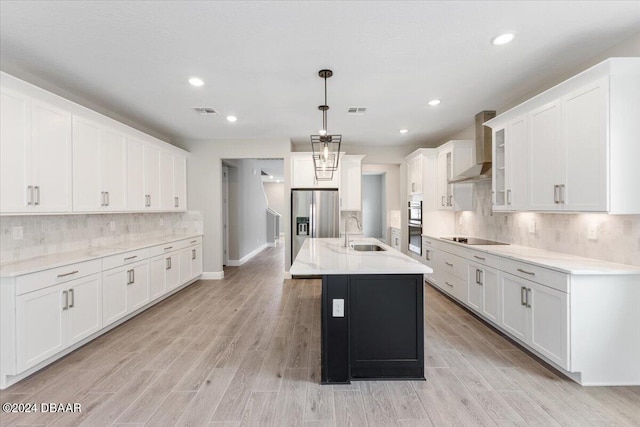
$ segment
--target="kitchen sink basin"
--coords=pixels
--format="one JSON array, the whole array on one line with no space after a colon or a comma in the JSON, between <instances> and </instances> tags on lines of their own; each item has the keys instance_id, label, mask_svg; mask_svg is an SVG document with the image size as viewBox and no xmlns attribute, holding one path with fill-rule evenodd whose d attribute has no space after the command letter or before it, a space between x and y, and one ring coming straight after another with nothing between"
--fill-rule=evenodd
<instances>
[{"instance_id":1,"label":"kitchen sink basin","mask_svg":"<svg viewBox=\"0 0 640 427\"><path fill-rule=\"evenodd\" d=\"M377 245L371 244L354 244L353 246L352 244L352 248L357 251L384 251L387 250Z\"/></svg>"}]
</instances>

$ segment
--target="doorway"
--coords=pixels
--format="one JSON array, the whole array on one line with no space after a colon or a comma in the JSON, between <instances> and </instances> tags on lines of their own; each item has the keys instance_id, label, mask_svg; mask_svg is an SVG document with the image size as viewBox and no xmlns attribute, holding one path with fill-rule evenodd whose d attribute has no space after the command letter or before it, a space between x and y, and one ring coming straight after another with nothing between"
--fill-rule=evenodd
<instances>
[{"instance_id":1,"label":"doorway","mask_svg":"<svg viewBox=\"0 0 640 427\"><path fill-rule=\"evenodd\" d=\"M386 213L386 173L374 173L368 172L362 174L362 209L363 235L367 237L371 237L386 241L386 226L387 222Z\"/></svg>"}]
</instances>

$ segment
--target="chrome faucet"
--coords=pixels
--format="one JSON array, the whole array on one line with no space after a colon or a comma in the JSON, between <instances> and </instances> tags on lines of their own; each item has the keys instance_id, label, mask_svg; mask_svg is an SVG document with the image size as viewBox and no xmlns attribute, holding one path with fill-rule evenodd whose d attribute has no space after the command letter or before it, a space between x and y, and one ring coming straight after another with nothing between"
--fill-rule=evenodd
<instances>
[{"instance_id":1,"label":"chrome faucet","mask_svg":"<svg viewBox=\"0 0 640 427\"><path fill-rule=\"evenodd\" d=\"M344 247L348 247L349 243L349 239L348 236L349 234L347 230L348 223L350 219L355 219L358 228L361 232L362 228L361 225L358 219L355 215L351 215L345 220L344 231L344 237L345 235L344 243Z\"/></svg>"}]
</instances>

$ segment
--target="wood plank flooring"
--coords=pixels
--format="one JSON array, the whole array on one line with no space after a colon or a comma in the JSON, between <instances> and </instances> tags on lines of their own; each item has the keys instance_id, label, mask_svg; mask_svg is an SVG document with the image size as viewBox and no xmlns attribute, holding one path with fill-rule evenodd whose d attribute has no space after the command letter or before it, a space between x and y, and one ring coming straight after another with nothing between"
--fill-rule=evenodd
<instances>
[{"instance_id":1,"label":"wood plank flooring","mask_svg":"<svg viewBox=\"0 0 640 427\"><path fill-rule=\"evenodd\" d=\"M82 403L82 413L0 414L0 425L108 426L113 425L184 426L482 426L557 425L567 426L640 425L640 387L581 387L544 366L431 287L425 289L425 353L426 381L386 382L355 382L350 385L320 386L320 280L283 280L283 248L268 248L242 267L225 268L225 280L198 282L0 394L1 402L35 402Z\"/></svg>"}]
</instances>

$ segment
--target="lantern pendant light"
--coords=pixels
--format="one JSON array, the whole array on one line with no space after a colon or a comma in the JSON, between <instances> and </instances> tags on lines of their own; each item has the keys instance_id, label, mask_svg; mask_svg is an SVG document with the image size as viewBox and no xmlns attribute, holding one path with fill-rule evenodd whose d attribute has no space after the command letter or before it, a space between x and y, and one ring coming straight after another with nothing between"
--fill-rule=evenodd
<instances>
[{"instance_id":1,"label":"lantern pendant light","mask_svg":"<svg viewBox=\"0 0 640 427\"><path fill-rule=\"evenodd\" d=\"M324 104L317 107L322 112L323 118L323 126L318 135L310 135L312 148L316 181L331 181L333 178L333 173L338 169L341 141L341 135L332 135L328 133L327 114L329 107L327 103L327 78L330 78L333 74L332 70L324 69L319 71L319 77L324 78Z\"/></svg>"}]
</instances>

